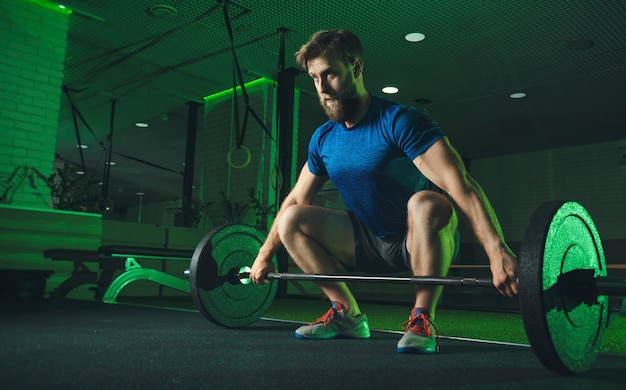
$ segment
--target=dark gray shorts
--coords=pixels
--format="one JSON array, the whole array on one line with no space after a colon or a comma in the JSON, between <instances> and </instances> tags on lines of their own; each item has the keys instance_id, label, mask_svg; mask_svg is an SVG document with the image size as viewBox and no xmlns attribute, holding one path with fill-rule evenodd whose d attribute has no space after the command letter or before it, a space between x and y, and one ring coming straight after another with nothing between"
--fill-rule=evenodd
<instances>
[{"instance_id":1,"label":"dark gray shorts","mask_svg":"<svg viewBox=\"0 0 626 390\"><path fill-rule=\"evenodd\" d=\"M348 271L359 271L378 274L399 272L410 270L408 252L406 248L406 235L405 233L389 238L380 238L371 233L352 212L348 212L354 228L355 238L356 265L353 269L344 265ZM455 244L455 250L453 260L457 256L460 245L460 236L457 229L454 236Z\"/></svg>"}]
</instances>

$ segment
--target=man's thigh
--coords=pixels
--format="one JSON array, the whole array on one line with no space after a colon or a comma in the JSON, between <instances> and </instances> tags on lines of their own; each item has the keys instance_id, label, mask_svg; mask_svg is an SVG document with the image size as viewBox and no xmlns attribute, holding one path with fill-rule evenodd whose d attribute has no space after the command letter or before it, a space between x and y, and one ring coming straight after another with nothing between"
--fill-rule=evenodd
<instances>
[{"instance_id":1,"label":"man's thigh","mask_svg":"<svg viewBox=\"0 0 626 390\"><path fill-rule=\"evenodd\" d=\"M355 250L354 229L351 220L347 211L316 206L300 206L298 213L299 224L302 231L314 240L328 252L331 256L345 265L350 267L354 266L356 259Z\"/></svg>"}]
</instances>

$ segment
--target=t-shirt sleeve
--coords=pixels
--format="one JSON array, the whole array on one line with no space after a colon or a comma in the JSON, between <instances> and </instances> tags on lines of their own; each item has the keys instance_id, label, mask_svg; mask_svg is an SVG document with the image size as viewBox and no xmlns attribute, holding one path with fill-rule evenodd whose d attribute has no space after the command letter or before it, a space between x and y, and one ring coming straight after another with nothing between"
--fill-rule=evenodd
<instances>
[{"instance_id":1,"label":"t-shirt sleeve","mask_svg":"<svg viewBox=\"0 0 626 390\"><path fill-rule=\"evenodd\" d=\"M401 150L412 160L423 153L438 140L445 136L445 134L437 122L436 122L427 115L412 107L405 107L397 112L392 128L393 136Z\"/></svg>"},{"instance_id":2,"label":"t-shirt sleeve","mask_svg":"<svg viewBox=\"0 0 626 390\"><path fill-rule=\"evenodd\" d=\"M318 128L314 133L309 142L308 151L308 155L307 164L310 172L317 176L327 176L328 174L325 166L322 160L321 153L321 140L322 128Z\"/></svg>"}]
</instances>

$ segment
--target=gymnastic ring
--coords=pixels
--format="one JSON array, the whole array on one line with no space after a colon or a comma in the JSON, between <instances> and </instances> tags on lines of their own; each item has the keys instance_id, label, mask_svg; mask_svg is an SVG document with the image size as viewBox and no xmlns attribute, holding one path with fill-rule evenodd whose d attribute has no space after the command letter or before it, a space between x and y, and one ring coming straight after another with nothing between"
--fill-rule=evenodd
<instances>
[{"instance_id":1,"label":"gymnastic ring","mask_svg":"<svg viewBox=\"0 0 626 390\"><path fill-rule=\"evenodd\" d=\"M232 168L239 169L246 168L244 167L248 166L251 160L251 155L250 150L246 147L242 145L240 146L235 146L230 149L228 153L227 158L228 163ZM246 153L246 159L243 163L239 165L235 165L232 161L232 154L235 149L243 149Z\"/></svg>"},{"instance_id":2,"label":"gymnastic ring","mask_svg":"<svg viewBox=\"0 0 626 390\"><path fill-rule=\"evenodd\" d=\"M273 189L277 191L279 191L282 187L283 182L282 177L282 173L279 167L274 167L271 172L271 184Z\"/></svg>"}]
</instances>

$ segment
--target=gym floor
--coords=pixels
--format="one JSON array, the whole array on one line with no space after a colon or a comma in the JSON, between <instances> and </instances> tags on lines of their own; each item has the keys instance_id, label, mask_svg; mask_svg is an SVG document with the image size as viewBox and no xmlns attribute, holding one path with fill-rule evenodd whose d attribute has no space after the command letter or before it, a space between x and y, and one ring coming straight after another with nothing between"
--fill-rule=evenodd
<instances>
[{"instance_id":1,"label":"gym floor","mask_svg":"<svg viewBox=\"0 0 626 390\"><path fill-rule=\"evenodd\" d=\"M625 355L601 354L593 368L576 376L560 376L544 368L528 346L485 343L446 338L440 339L441 353L428 356L396 354L395 346L400 334L375 330L370 340L348 340L307 341L293 338L296 323L263 319L245 329L224 329L210 323L195 311L118 304L112 305L82 301L48 299L31 303L5 301L0 303L3 318L0 322L0 371L3 389L63 389L74 388L131 389L192 388L196 389L267 388L377 388L392 387L417 388L462 388L466 389L513 388L624 389Z\"/></svg>"}]
</instances>

